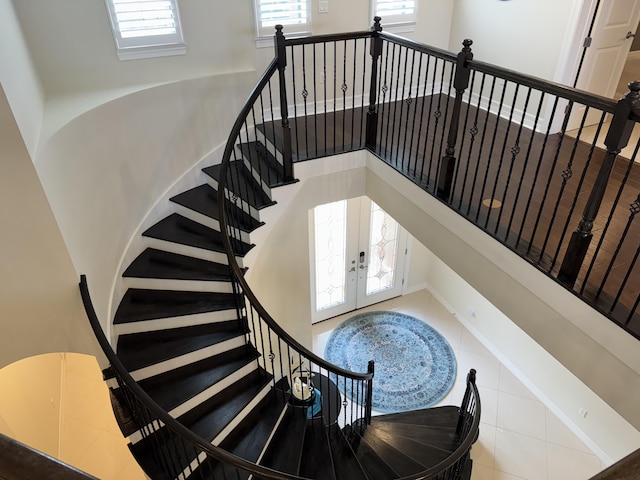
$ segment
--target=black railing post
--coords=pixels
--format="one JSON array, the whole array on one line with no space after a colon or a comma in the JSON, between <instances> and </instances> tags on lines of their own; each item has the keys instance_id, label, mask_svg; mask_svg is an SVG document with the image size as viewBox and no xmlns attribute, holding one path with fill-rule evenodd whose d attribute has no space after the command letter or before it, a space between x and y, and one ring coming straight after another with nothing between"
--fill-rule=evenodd
<instances>
[{"instance_id":1,"label":"black railing post","mask_svg":"<svg viewBox=\"0 0 640 480\"><path fill-rule=\"evenodd\" d=\"M276 25L275 45L276 55L278 60L279 82L280 107L281 111L281 122L283 137L283 149L282 153L283 157L284 179L285 182L290 182L294 180L293 169L291 131L288 116L288 108L286 88L285 71L287 63L285 37L282 31L283 25Z\"/></svg>"},{"instance_id":2,"label":"black railing post","mask_svg":"<svg viewBox=\"0 0 640 480\"><path fill-rule=\"evenodd\" d=\"M375 150L377 139L378 111L377 110L377 83L378 61L382 51L382 45L383 41L379 34L383 30L380 23L381 17L375 16L372 28L372 37L370 47L370 54L372 58L371 79L370 83L369 104L366 120L366 135L365 144L368 149Z\"/></svg>"},{"instance_id":3,"label":"black railing post","mask_svg":"<svg viewBox=\"0 0 640 480\"><path fill-rule=\"evenodd\" d=\"M455 147L457 140L459 122L463 95L469 84L470 72L467 62L473 59L473 54L470 47L474 43L469 39L463 40L463 48L457 57L455 77L454 78L454 87L456 95L449 125L449 129L445 154L441 159L437 184L436 193L439 198L445 201L449 201L452 186L456 160L455 153Z\"/></svg>"},{"instance_id":4,"label":"black railing post","mask_svg":"<svg viewBox=\"0 0 640 480\"><path fill-rule=\"evenodd\" d=\"M372 413L372 403L373 377L375 368L374 365L374 361L370 360L368 363L367 373L371 374L371 378L367 382L367 393L365 411L365 415L366 425L370 425L371 421Z\"/></svg>"},{"instance_id":5,"label":"black railing post","mask_svg":"<svg viewBox=\"0 0 640 480\"><path fill-rule=\"evenodd\" d=\"M466 417L468 413L468 408L471 395L471 390L470 385L473 384L475 385L476 379L476 369L471 369L467 375L466 384L466 388L462 403L460 408L458 422L456 429L456 433L460 434L462 431Z\"/></svg>"},{"instance_id":6,"label":"black railing post","mask_svg":"<svg viewBox=\"0 0 640 480\"><path fill-rule=\"evenodd\" d=\"M584 209L581 219L576 230L573 232L558 275L558 280L572 288L575 283L587 253L592 236L593 224L600 208L615 161L619 153L628 144L635 122L632 118L632 114L638 115L640 111L640 81L635 81L628 84L629 91L623 98L618 101L610 126L605 139L606 153Z\"/></svg>"}]
</instances>

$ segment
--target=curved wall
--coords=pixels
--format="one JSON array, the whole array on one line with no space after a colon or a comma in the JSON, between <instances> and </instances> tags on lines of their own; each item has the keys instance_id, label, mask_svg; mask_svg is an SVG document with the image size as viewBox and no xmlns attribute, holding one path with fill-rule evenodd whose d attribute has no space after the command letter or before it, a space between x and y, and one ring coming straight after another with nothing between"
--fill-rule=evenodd
<instances>
[{"instance_id":1,"label":"curved wall","mask_svg":"<svg viewBox=\"0 0 640 480\"><path fill-rule=\"evenodd\" d=\"M146 89L106 103L77 117L55 133L41 149L35 162L36 168L76 270L87 275L97 313L105 328L108 323L108 306L117 268L131 238L146 215L176 180L180 178L202 159L226 141L235 113L239 111L255 80L255 72L242 72L183 81Z\"/></svg>"}]
</instances>

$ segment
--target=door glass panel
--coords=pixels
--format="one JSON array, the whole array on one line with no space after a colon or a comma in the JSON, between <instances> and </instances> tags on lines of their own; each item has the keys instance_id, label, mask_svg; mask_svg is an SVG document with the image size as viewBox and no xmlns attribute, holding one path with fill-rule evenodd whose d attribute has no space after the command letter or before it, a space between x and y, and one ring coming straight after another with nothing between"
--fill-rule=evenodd
<instances>
[{"instance_id":1,"label":"door glass panel","mask_svg":"<svg viewBox=\"0 0 640 480\"><path fill-rule=\"evenodd\" d=\"M369 237L370 238L369 253L370 256L367 275L366 290L366 295L370 295L393 287L395 282L396 258L398 247L398 223L374 202L371 202L371 217Z\"/></svg>"},{"instance_id":2,"label":"door glass panel","mask_svg":"<svg viewBox=\"0 0 640 480\"><path fill-rule=\"evenodd\" d=\"M314 208L316 271L316 310L320 311L345 302L346 288L345 276L346 254L347 208L347 200L318 206Z\"/></svg>"}]
</instances>

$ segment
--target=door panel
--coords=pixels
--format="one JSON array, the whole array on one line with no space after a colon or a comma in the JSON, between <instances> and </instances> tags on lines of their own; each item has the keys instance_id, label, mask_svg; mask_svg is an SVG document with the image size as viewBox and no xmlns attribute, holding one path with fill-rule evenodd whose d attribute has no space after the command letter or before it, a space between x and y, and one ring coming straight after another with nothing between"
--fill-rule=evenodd
<instances>
[{"instance_id":1,"label":"door panel","mask_svg":"<svg viewBox=\"0 0 640 480\"><path fill-rule=\"evenodd\" d=\"M368 198L362 197L316 206L309 215L312 323L313 323L400 295L406 253L407 233L396 221Z\"/></svg>"},{"instance_id":2,"label":"door panel","mask_svg":"<svg viewBox=\"0 0 640 480\"><path fill-rule=\"evenodd\" d=\"M607 0L601 2L592 34L592 44L586 51L583 68L577 83L577 88L613 99L634 37L628 35L636 32L640 18L640 0ZM583 106L576 106L570 120L568 130L578 128L585 110ZM589 115L585 126L599 122L600 118L599 111Z\"/></svg>"}]
</instances>

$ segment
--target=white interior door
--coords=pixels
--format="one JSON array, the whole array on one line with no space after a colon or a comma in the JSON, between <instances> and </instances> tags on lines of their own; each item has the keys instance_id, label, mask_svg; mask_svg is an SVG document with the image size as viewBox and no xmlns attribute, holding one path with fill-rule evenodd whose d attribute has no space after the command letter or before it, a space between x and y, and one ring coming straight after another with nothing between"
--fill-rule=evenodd
<instances>
[{"instance_id":1,"label":"white interior door","mask_svg":"<svg viewBox=\"0 0 640 480\"><path fill-rule=\"evenodd\" d=\"M405 261L407 250L407 233L394 219L368 198L362 197L318 206L311 210L309 219L312 322L316 322L400 295L402 290Z\"/></svg>"},{"instance_id":2,"label":"white interior door","mask_svg":"<svg viewBox=\"0 0 640 480\"><path fill-rule=\"evenodd\" d=\"M577 88L610 98L614 96L640 19L640 0L607 0L601 2L592 34L592 42L586 53L582 70L578 79ZM579 107L572 117L569 129L578 127L584 113L584 107ZM598 123L600 117L600 113L595 113L588 118L588 124Z\"/></svg>"}]
</instances>

